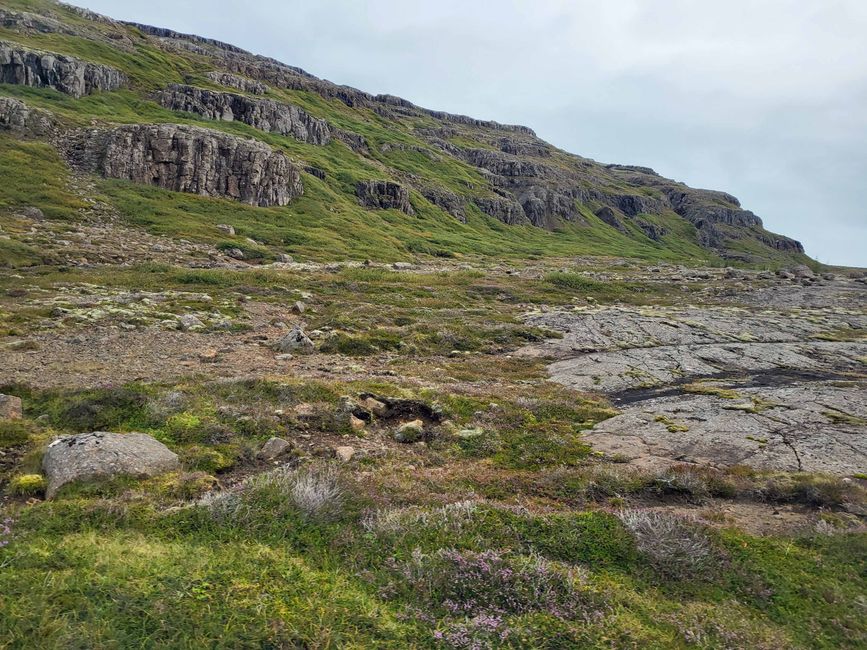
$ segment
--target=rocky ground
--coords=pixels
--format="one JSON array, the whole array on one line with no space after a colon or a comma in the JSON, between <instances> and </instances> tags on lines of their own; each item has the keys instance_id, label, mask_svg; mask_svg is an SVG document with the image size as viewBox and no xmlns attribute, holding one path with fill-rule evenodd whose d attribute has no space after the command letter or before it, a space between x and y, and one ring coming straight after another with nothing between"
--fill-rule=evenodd
<instances>
[{"instance_id":1,"label":"rocky ground","mask_svg":"<svg viewBox=\"0 0 867 650\"><path fill-rule=\"evenodd\" d=\"M867 343L865 339L867 291L862 283L838 278L820 286L749 287L727 299L742 306L721 305L662 307L594 307L530 315L527 322L564 333L562 338L527 347L520 354L556 358L549 369L551 379L566 386L606 394L621 413L597 426L586 436L596 449L642 466L684 462L722 466L745 464L756 468L853 474L867 467L867 374Z\"/></svg>"}]
</instances>

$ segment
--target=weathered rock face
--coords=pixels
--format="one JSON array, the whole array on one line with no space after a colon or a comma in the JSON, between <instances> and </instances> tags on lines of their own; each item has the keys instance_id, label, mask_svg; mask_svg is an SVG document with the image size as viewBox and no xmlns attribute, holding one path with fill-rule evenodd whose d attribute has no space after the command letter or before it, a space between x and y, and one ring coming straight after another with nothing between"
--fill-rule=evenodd
<instances>
[{"instance_id":1,"label":"weathered rock face","mask_svg":"<svg viewBox=\"0 0 867 650\"><path fill-rule=\"evenodd\" d=\"M421 189L421 194L433 204L439 207L457 219L462 222L466 222L466 216L464 210L464 199L453 192L434 187L426 187Z\"/></svg>"},{"instance_id":2,"label":"weathered rock face","mask_svg":"<svg viewBox=\"0 0 867 650\"><path fill-rule=\"evenodd\" d=\"M125 76L119 71L110 67L86 62L72 57L29 49L15 44L0 42L0 82L25 86L54 89L77 98L99 91L109 91L119 89L125 82Z\"/></svg>"},{"instance_id":3,"label":"weathered rock face","mask_svg":"<svg viewBox=\"0 0 867 650\"><path fill-rule=\"evenodd\" d=\"M486 198L482 197L474 199L474 203L483 213L507 224L512 225L525 224L529 223L522 206L513 199L502 198L498 197L494 198Z\"/></svg>"},{"instance_id":4,"label":"weathered rock face","mask_svg":"<svg viewBox=\"0 0 867 650\"><path fill-rule=\"evenodd\" d=\"M49 113L36 109L32 109L23 102L12 98L0 97L0 130L9 130L28 135L38 136L46 134L52 129L52 121Z\"/></svg>"},{"instance_id":5,"label":"weathered rock face","mask_svg":"<svg viewBox=\"0 0 867 650\"><path fill-rule=\"evenodd\" d=\"M51 499L63 485L76 481L108 478L119 476L149 477L179 469L178 457L164 445L148 435L139 433L120 434L105 432L95 432L59 438L49 445L44 456L42 466L48 481L47 496Z\"/></svg>"},{"instance_id":6,"label":"weathered rock face","mask_svg":"<svg viewBox=\"0 0 867 650\"><path fill-rule=\"evenodd\" d=\"M244 77L226 72L213 71L206 74L206 77L215 83L224 86L237 89L247 93L258 95L263 95L267 92L268 88L264 83Z\"/></svg>"},{"instance_id":7,"label":"weathered rock face","mask_svg":"<svg viewBox=\"0 0 867 650\"><path fill-rule=\"evenodd\" d=\"M279 103L268 99L253 99L232 93L216 92L191 86L173 85L159 94L159 100L162 105L170 110L190 112L212 120L239 121L263 131L292 137L300 141L318 145L327 145L332 136L330 127L325 121L313 117L297 106Z\"/></svg>"},{"instance_id":8,"label":"weathered rock face","mask_svg":"<svg viewBox=\"0 0 867 650\"><path fill-rule=\"evenodd\" d=\"M410 202L408 190L400 184L389 181L365 181L357 184L356 193L364 207L379 209L397 209L409 215L414 215L414 211Z\"/></svg>"},{"instance_id":9,"label":"weathered rock face","mask_svg":"<svg viewBox=\"0 0 867 650\"><path fill-rule=\"evenodd\" d=\"M157 186L170 190L231 199L263 207L285 205L303 192L300 170L281 152L276 152L263 143L232 136L211 130L181 125L163 124L159 125L129 125L107 130L89 130L72 139L69 154L74 164L89 171L100 173L104 176Z\"/></svg>"}]
</instances>

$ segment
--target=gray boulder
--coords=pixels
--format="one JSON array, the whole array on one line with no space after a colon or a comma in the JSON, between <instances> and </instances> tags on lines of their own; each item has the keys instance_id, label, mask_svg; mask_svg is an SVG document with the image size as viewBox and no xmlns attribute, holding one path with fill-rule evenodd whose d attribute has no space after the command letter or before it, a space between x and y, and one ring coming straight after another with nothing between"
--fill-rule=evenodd
<instances>
[{"instance_id":1,"label":"gray boulder","mask_svg":"<svg viewBox=\"0 0 867 650\"><path fill-rule=\"evenodd\" d=\"M263 445L257 455L259 459L271 461L276 459L292 451L293 447L289 441L278 437L272 437Z\"/></svg>"},{"instance_id":2,"label":"gray boulder","mask_svg":"<svg viewBox=\"0 0 867 650\"><path fill-rule=\"evenodd\" d=\"M95 432L58 438L49 445L43 458L42 469L48 481L47 498L53 497L59 488L74 481L107 478L119 476L149 477L176 470L180 467L177 455L151 436L140 433L121 434L106 432Z\"/></svg>"},{"instance_id":3,"label":"gray boulder","mask_svg":"<svg viewBox=\"0 0 867 650\"><path fill-rule=\"evenodd\" d=\"M295 352L306 353L314 352L315 347L312 341L300 326L296 326L276 343L275 348L276 352L287 353Z\"/></svg>"}]
</instances>

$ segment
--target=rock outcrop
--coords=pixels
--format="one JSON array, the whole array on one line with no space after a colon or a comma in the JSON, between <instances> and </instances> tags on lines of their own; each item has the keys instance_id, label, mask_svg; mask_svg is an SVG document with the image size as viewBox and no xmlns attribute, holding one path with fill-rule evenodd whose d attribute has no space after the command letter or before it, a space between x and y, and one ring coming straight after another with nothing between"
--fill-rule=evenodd
<instances>
[{"instance_id":1,"label":"rock outcrop","mask_svg":"<svg viewBox=\"0 0 867 650\"><path fill-rule=\"evenodd\" d=\"M21 134L37 136L44 135L51 131L53 122L50 116L47 112L31 108L23 102L14 98L0 97L0 130L10 130Z\"/></svg>"},{"instance_id":2,"label":"rock outcrop","mask_svg":"<svg viewBox=\"0 0 867 650\"><path fill-rule=\"evenodd\" d=\"M527 224L529 222L521 205L513 199L498 197L480 197L474 199L474 203L483 213L509 225Z\"/></svg>"},{"instance_id":3,"label":"rock outcrop","mask_svg":"<svg viewBox=\"0 0 867 650\"><path fill-rule=\"evenodd\" d=\"M206 74L207 78L217 84L244 92L256 95L263 95L268 91L268 87L264 83L244 77L226 72L213 71Z\"/></svg>"},{"instance_id":4,"label":"rock outcrop","mask_svg":"<svg viewBox=\"0 0 867 650\"><path fill-rule=\"evenodd\" d=\"M466 222L465 205L464 199L453 192L435 187L429 186L420 189L423 196L429 201L462 222Z\"/></svg>"},{"instance_id":5,"label":"rock outcrop","mask_svg":"<svg viewBox=\"0 0 867 650\"><path fill-rule=\"evenodd\" d=\"M0 42L0 82L31 87L50 88L77 98L99 91L108 91L115 90L123 86L126 80L121 72L111 67L87 62L69 56L30 49L16 44Z\"/></svg>"},{"instance_id":6,"label":"rock outcrop","mask_svg":"<svg viewBox=\"0 0 867 650\"><path fill-rule=\"evenodd\" d=\"M171 110L189 112L211 120L238 121L263 131L292 137L300 141L318 145L326 145L332 138L331 130L327 122L313 117L297 106L281 103L267 99L254 99L241 95L225 92L219 92L183 85L173 85L158 94L160 103Z\"/></svg>"},{"instance_id":7,"label":"rock outcrop","mask_svg":"<svg viewBox=\"0 0 867 650\"><path fill-rule=\"evenodd\" d=\"M60 438L52 442L46 450L42 464L43 471L48 481L46 495L51 499L63 485L77 481L112 478L118 476L149 477L176 470L180 467L177 455L151 436L140 433L123 434L104 432L95 432Z\"/></svg>"},{"instance_id":8,"label":"rock outcrop","mask_svg":"<svg viewBox=\"0 0 867 650\"><path fill-rule=\"evenodd\" d=\"M161 187L165 189L215 197L223 197L262 207L285 205L303 193L300 170L283 154L260 142L232 136L217 131L182 125L163 124L122 126L111 129L95 129L81 132L71 140L68 153L73 164L88 171L99 173L106 177L126 180Z\"/></svg>"},{"instance_id":9,"label":"rock outcrop","mask_svg":"<svg viewBox=\"0 0 867 650\"><path fill-rule=\"evenodd\" d=\"M389 181L365 181L357 184L356 193L362 205L369 208L380 209L397 209L409 215L415 215L411 204L408 190L403 186L397 183Z\"/></svg>"}]
</instances>

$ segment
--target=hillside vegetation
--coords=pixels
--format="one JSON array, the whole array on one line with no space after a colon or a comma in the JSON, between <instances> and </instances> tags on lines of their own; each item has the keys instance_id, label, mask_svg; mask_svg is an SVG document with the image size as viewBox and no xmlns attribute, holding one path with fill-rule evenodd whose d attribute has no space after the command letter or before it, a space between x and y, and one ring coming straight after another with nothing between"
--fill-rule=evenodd
<instances>
[{"instance_id":1,"label":"hillside vegetation","mask_svg":"<svg viewBox=\"0 0 867 650\"><path fill-rule=\"evenodd\" d=\"M530 129L431 111L392 96L372 96L206 38L121 22L49 0L0 0L0 649L111 648L428 648L440 650L615 648L837 649L867 647L867 278L859 270L821 269L794 240L766 231L757 217L724 192L691 189L644 168L596 163L543 143Z\"/></svg>"}]
</instances>

